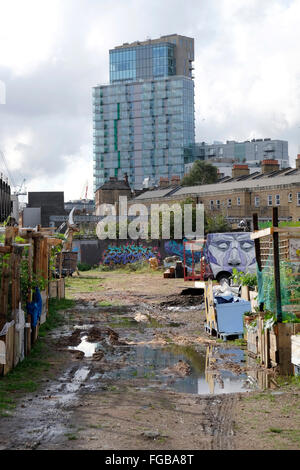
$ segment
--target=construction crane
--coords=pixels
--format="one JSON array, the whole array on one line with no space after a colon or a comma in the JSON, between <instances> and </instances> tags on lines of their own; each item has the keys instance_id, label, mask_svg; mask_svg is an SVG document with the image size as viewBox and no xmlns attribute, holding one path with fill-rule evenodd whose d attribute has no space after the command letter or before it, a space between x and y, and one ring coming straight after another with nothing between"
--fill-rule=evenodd
<instances>
[{"instance_id":1,"label":"construction crane","mask_svg":"<svg viewBox=\"0 0 300 470\"><path fill-rule=\"evenodd\" d=\"M0 148L0 155L4 165L4 168L10 181L12 187L15 188L13 194L17 196L23 195L27 195L27 191L25 187L25 183L26 179L24 178L22 182L19 186L17 186L13 177L9 170L7 162L4 154L2 150ZM24 186L24 190L23 187L23 185Z\"/></svg>"},{"instance_id":2,"label":"construction crane","mask_svg":"<svg viewBox=\"0 0 300 470\"><path fill-rule=\"evenodd\" d=\"M80 200L87 201L88 193L88 180L87 180L84 185L81 195Z\"/></svg>"},{"instance_id":3,"label":"construction crane","mask_svg":"<svg viewBox=\"0 0 300 470\"><path fill-rule=\"evenodd\" d=\"M26 179L24 178L21 184L17 187L16 188L14 192L14 196L15 195L19 196L24 195L26 196L27 194L27 190L25 186ZM24 190L23 188L24 186Z\"/></svg>"}]
</instances>

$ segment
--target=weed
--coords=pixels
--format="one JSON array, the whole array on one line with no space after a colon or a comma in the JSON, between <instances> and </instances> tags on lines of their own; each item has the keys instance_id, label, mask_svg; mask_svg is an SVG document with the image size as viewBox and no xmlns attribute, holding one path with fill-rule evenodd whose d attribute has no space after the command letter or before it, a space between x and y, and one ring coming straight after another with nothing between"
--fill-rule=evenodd
<instances>
[{"instance_id":1,"label":"weed","mask_svg":"<svg viewBox=\"0 0 300 470\"><path fill-rule=\"evenodd\" d=\"M300 387L300 376L278 376L276 382L277 380L277 384L282 387L282 386L286 386L288 385L293 386Z\"/></svg>"},{"instance_id":2,"label":"weed","mask_svg":"<svg viewBox=\"0 0 300 470\"><path fill-rule=\"evenodd\" d=\"M107 301L102 301L97 304L97 305L101 307L108 307L113 305L111 302Z\"/></svg>"},{"instance_id":3,"label":"weed","mask_svg":"<svg viewBox=\"0 0 300 470\"><path fill-rule=\"evenodd\" d=\"M79 277L81 278L69 278L66 282L66 296L68 299L72 298L75 294L79 293L94 292L98 292L104 289L104 288L101 283L100 285L99 282L100 278L90 277L91 278L85 277L86 278Z\"/></svg>"},{"instance_id":4,"label":"weed","mask_svg":"<svg viewBox=\"0 0 300 470\"><path fill-rule=\"evenodd\" d=\"M6 415L5 411L11 411L15 406L15 401L23 392L31 393L36 391L38 387L40 379L44 376L45 372L48 372L51 366L49 361L50 353L48 348L43 338L49 331L63 323L63 317L58 311L74 306L74 302L66 299L59 300L54 299L49 300L49 309L46 322L40 327L39 334L40 336L37 342L33 346L29 355L4 377L0 381L0 416Z\"/></svg>"},{"instance_id":5,"label":"weed","mask_svg":"<svg viewBox=\"0 0 300 470\"><path fill-rule=\"evenodd\" d=\"M70 433L66 433L64 434L68 439L69 440L76 440L79 438L74 434Z\"/></svg>"},{"instance_id":6,"label":"weed","mask_svg":"<svg viewBox=\"0 0 300 470\"><path fill-rule=\"evenodd\" d=\"M118 391L118 387L116 386L108 386L107 389L107 391L112 392L116 392Z\"/></svg>"},{"instance_id":7,"label":"weed","mask_svg":"<svg viewBox=\"0 0 300 470\"><path fill-rule=\"evenodd\" d=\"M283 431L282 429L276 428L270 427L272 428L269 428L268 432L277 433L282 433Z\"/></svg>"},{"instance_id":8,"label":"weed","mask_svg":"<svg viewBox=\"0 0 300 470\"><path fill-rule=\"evenodd\" d=\"M247 342L242 338L238 338L234 340L230 340L226 342L229 344L231 344L237 346L243 347L247 346Z\"/></svg>"}]
</instances>

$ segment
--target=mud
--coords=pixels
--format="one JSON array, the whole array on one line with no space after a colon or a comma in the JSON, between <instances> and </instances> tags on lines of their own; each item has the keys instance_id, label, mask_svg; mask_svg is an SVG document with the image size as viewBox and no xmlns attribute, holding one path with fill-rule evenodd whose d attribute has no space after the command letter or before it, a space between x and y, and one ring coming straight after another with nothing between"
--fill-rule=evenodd
<instances>
[{"instance_id":1,"label":"mud","mask_svg":"<svg viewBox=\"0 0 300 470\"><path fill-rule=\"evenodd\" d=\"M82 294L75 307L64 312L65 325L49 334L50 347L60 355L55 375L43 383L38 393L25 395L11 415L0 420L0 441L3 449L81 449L85 450L100 449L125 450L136 449L222 449L247 448L247 431L241 417L241 410L248 399L260 391L260 384L265 383L264 372L247 355L243 348L230 344L220 344L203 331L204 314L201 296L177 294L182 291L179 283L162 285L160 278L152 282L136 276L132 280L141 279L140 289L144 289L145 281L149 282L149 294L143 297L141 290L129 292L130 286L120 291L121 279L106 291L107 298L101 291L101 301L118 297L124 305L99 306L99 297ZM242 427L243 444L238 440L237 421Z\"/></svg>"}]
</instances>

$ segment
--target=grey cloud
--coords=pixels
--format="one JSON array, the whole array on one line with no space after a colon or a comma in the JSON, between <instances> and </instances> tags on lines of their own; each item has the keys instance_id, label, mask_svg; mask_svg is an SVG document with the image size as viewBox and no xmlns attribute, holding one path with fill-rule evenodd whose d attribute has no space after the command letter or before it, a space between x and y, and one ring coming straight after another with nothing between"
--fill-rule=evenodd
<instances>
[{"instance_id":1,"label":"grey cloud","mask_svg":"<svg viewBox=\"0 0 300 470\"><path fill-rule=\"evenodd\" d=\"M201 102L203 94L209 95L210 108L214 109L218 104L210 86L221 80L223 71L238 66L238 60L235 44L237 39L223 22L221 4L224 8L225 3L221 0L200 1L196 0L150 1L126 0L64 0L61 4L61 27L57 35L54 49L50 58L41 63L30 75L16 77L11 70L0 67L0 79L6 83L7 104L0 107L0 149L6 137L14 137L27 128L31 130L33 137L32 142L28 145L16 140L15 148L23 154L23 165L15 174L15 181L21 181L25 176L30 188L30 179L36 176L54 178L68 170L66 156L78 156L82 146L90 150L85 157L87 164L92 158L92 87L99 83L108 83L108 50L118 44L173 33L184 34L195 38L196 62L195 72L197 93L196 104L196 137L200 141L236 139L245 141L251 132L258 132L264 137L287 138L292 142L290 154L295 152L299 131L296 127L289 128L284 115L270 116L267 112L259 117L254 110L240 103L238 115L228 107L225 121L212 116L205 121ZM279 4L288 8L291 3L287 0L268 0L264 2L254 2L260 9L240 6L233 21L263 21L271 4ZM92 30L99 32L99 43L92 48L87 46L87 37ZM208 75L204 89L200 88L205 83L198 78L204 74ZM211 58L210 63L203 61L208 50ZM250 80L248 87L255 78L255 73ZM270 121L273 127L270 136Z\"/></svg>"}]
</instances>

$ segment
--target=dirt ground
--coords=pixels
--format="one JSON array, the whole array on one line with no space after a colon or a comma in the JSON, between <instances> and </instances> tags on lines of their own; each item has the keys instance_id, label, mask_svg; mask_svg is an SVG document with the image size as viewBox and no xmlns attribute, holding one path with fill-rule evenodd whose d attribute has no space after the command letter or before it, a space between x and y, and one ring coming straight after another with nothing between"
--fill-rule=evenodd
<instances>
[{"instance_id":1,"label":"dirt ground","mask_svg":"<svg viewBox=\"0 0 300 470\"><path fill-rule=\"evenodd\" d=\"M179 279L163 279L161 272L155 273L88 272L67 280L67 297L76 300L74 308L63 311L64 324L48 334L46 341L52 353L52 373L44 377L37 392L23 395L14 411L0 419L0 449L163 450L300 449L300 388L287 382L279 387L273 375L267 375L237 342L223 343L207 335L204 330L204 308L202 295L183 295L188 284ZM262 384L267 384L268 388L262 390Z\"/></svg>"}]
</instances>

